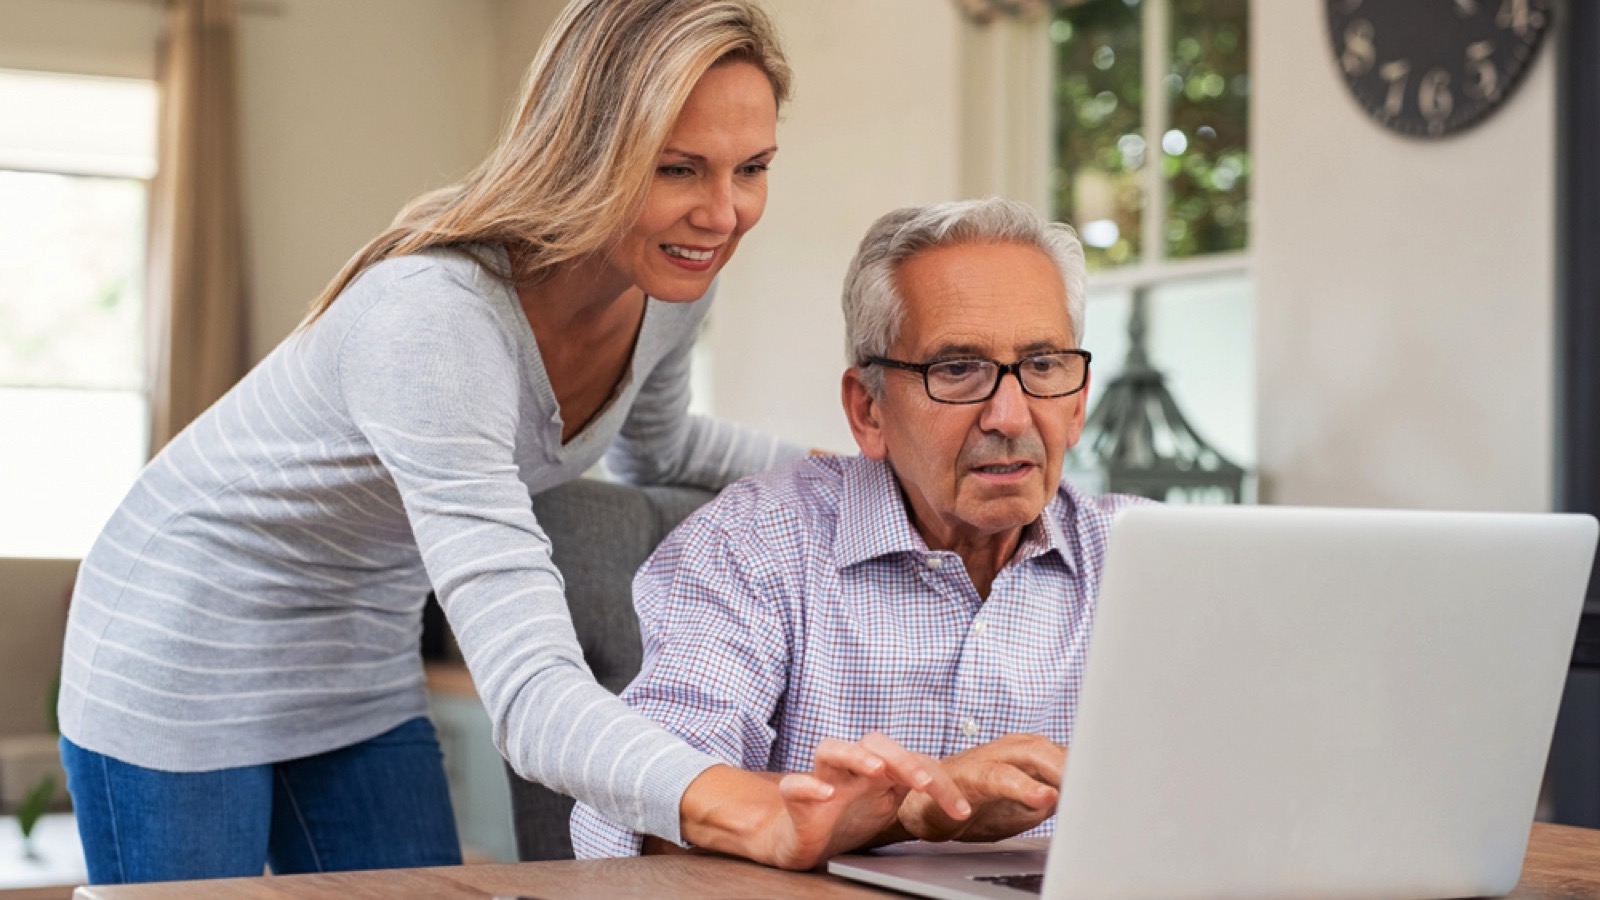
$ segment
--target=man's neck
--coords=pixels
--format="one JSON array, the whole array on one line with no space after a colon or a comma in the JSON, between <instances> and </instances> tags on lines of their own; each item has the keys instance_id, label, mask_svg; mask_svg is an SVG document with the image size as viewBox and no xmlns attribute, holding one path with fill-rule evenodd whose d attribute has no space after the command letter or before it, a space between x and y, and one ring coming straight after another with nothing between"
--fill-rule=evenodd
<instances>
[{"instance_id":1,"label":"man's neck","mask_svg":"<svg viewBox=\"0 0 1600 900\"><path fill-rule=\"evenodd\" d=\"M998 534L985 536L971 543L956 541L947 546L934 548L930 542L930 549L941 549L955 552L962 560L971 581L981 599L987 600L993 584L999 573L1015 555L1027 527L1022 527Z\"/></svg>"}]
</instances>

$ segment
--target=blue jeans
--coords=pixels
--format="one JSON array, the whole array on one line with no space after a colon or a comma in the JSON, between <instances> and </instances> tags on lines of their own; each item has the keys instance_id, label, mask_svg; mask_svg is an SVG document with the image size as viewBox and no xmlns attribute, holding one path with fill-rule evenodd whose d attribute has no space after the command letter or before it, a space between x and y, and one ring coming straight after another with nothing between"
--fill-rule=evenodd
<instances>
[{"instance_id":1,"label":"blue jeans","mask_svg":"<svg viewBox=\"0 0 1600 900\"><path fill-rule=\"evenodd\" d=\"M285 762L194 773L167 772L131 765L60 739L61 753L92 884L105 884L261 875L267 865L277 874L461 864L460 849L437 738L430 721L417 717L382 735L343 749Z\"/></svg>"}]
</instances>

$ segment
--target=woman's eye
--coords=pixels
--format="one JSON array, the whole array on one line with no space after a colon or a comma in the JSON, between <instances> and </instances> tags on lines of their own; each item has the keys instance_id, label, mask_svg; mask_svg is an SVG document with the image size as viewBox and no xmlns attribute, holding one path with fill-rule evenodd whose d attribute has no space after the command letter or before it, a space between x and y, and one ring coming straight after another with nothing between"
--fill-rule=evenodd
<instances>
[{"instance_id":1,"label":"woman's eye","mask_svg":"<svg viewBox=\"0 0 1600 900\"><path fill-rule=\"evenodd\" d=\"M747 175L758 175L767 171L769 167L767 163L750 163L740 167L741 173Z\"/></svg>"},{"instance_id":2,"label":"woman's eye","mask_svg":"<svg viewBox=\"0 0 1600 900\"><path fill-rule=\"evenodd\" d=\"M658 174L665 177L674 178L691 177L695 173L691 167L683 165L665 165L658 167Z\"/></svg>"}]
</instances>

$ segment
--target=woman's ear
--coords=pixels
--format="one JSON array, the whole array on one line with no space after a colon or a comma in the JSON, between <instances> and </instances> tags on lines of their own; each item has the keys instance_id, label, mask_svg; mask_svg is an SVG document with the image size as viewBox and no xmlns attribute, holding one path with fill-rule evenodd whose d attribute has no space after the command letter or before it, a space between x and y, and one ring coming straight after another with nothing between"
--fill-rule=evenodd
<instances>
[{"instance_id":1,"label":"woman's ear","mask_svg":"<svg viewBox=\"0 0 1600 900\"><path fill-rule=\"evenodd\" d=\"M861 370L857 367L850 367L843 375L841 386L841 398L850 428L862 454L870 459L881 460L886 458L886 448L879 419L881 399L874 397L863 379Z\"/></svg>"}]
</instances>

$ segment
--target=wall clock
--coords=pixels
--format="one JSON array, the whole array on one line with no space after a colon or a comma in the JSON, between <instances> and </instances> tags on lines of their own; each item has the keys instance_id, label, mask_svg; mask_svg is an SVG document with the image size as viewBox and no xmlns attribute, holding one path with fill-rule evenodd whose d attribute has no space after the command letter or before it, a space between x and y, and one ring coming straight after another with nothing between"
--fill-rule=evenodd
<instances>
[{"instance_id":1,"label":"wall clock","mask_svg":"<svg viewBox=\"0 0 1600 900\"><path fill-rule=\"evenodd\" d=\"M1352 95L1372 118L1392 130L1412 137L1435 138L1455 133L1478 122L1502 105L1530 66L1544 34L1552 25L1554 0L1325 0L1330 39L1337 68Z\"/></svg>"}]
</instances>

